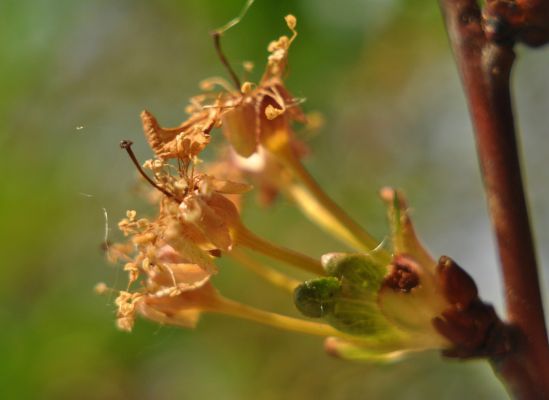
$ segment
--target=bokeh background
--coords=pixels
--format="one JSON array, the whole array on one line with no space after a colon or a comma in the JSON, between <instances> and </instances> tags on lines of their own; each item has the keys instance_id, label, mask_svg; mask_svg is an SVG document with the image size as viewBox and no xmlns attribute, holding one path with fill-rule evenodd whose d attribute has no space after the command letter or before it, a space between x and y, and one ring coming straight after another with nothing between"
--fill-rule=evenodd
<instances>
[{"instance_id":1,"label":"bokeh background","mask_svg":"<svg viewBox=\"0 0 549 400\"><path fill-rule=\"evenodd\" d=\"M322 351L322 340L278 331L220 316L205 316L196 330L188 331L138 321L131 335L115 330L113 299L94 295L92 288L99 281L122 288L126 276L106 262L100 248L105 235L106 209L110 239L117 239L116 224L128 207L146 213L151 210L133 193L137 173L117 144L122 139L131 139L141 160L149 156L138 118L141 109L150 109L166 126L179 124L188 97L198 92L198 80L225 73L215 56L208 32L237 15L244 0L92 0L1 0L0 5L0 233L0 392L5 399L406 399L507 398L503 389L484 362L460 363L429 354L389 367L344 362L330 357ZM306 164L328 192L353 216L381 239L386 233L384 210L376 194L380 186L394 185L407 191L419 232L434 254L449 254L476 278L483 296L503 312L500 280L466 108L435 0L309 0L289 1L257 0L242 23L224 35L224 47L234 64L251 59L261 72L268 42L286 32L283 16L291 12L298 17L299 38L291 48L291 68L288 85L295 95L308 98L304 109L322 111L327 123L317 136L308 138L312 152ZM548 151L549 51L520 49L514 79L532 215L544 274L544 289L548 287L549 230ZM316 256L345 248L305 220L286 200L269 209L257 208L251 195L243 218L257 232L277 242ZM227 296L280 312L295 314L290 299L235 265L222 261L222 273L214 280Z\"/></svg>"}]
</instances>

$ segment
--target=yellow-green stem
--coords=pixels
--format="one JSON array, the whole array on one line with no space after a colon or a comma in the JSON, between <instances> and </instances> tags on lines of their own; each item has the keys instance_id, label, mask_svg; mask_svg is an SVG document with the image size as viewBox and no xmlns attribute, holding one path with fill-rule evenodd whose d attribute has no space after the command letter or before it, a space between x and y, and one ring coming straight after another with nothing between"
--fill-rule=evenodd
<instances>
[{"instance_id":1,"label":"yellow-green stem","mask_svg":"<svg viewBox=\"0 0 549 400\"><path fill-rule=\"evenodd\" d=\"M309 272L320 275L325 275L325 273L320 262L310 257L289 249L274 244L256 235L243 226L239 226L235 231L237 243L252 250L263 254L267 256L284 262Z\"/></svg>"},{"instance_id":2,"label":"yellow-green stem","mask_svg":"<svg viewBox=\"0 0 549 400\"><path fill-rule=\"evenodd\" d=\"M229 256L239 263L238 264L253 272L263 279L271 284L284 290L290 293L293 293L295 288L302 282L291 278L282 273L267 266L253 259L243 252L237 249L233 249L229 254Z\"/></svg>"},{"instance_id":3,"label":"yellow-green stem","mask_svg":"<svg viewBox=\"0 0 549 400\"><path fill-rule=\"evenodd\" d=\"M374 238L354 221L351 217L332 200L317 183L288 146L284 146L276 154L280 160L284 163L303 184L307 189L318 205L322 207L324 215L331 214L330 223L338 228L332 232L357 250L369 252L377 248L380 242ZM315 215L307 213L316 220ZM322 221L317 221L322 225ZM342 231L347 232L342 235Z\"/></svg>"},{"instance_id":4,"label":"yellow-green stem","mask_svg":"<svg viewBox=\"0 0 549 400\"><path fill-rule=\"evenodd\" d=\"M357 240L341 222L328 210L321 204L315 196L300 183L295 182L283 188L285 194L295 202L295 203L307 217L322 227L329 233L333 235L351 247L357 249L364 250L363 244Z\"/></svg>"},{"instance_id":5,"label":"yellow-green stem","mask_svg":"<svg viewBox=\"0 0 549 400\"><path fill-rule=\"evenodd\" d=\"M325 337L335 337L346 340L351 344L362 346L376 352L390 352L400 350L433 348L433 341L432 336L428 335L414 337L398 335L384 338L377 337L355 336L350 335L337 330L327 324L314 322L286 316L252 307L223 297L217 299L216 305L204 311L207 311L244 319L256 322L265 325L284 330Z\"/></svg>"},{"instance_id":6,"label":"yellow-green stem","mask_svg":"<svg viewBox=\"0 0 549 400\"><path fill-rule=\"evenodd\" d=\"M286 316L262 310L224 298L220 299L219 307L212 311L257 322L266 325L281 329L313 335L326 337L331 336L345 337L345 335L328 325L299 319Z\"/></svg>"},{"instance_id":7,"label":"yellow-green stem","mask_svg":"<svg viewBox=\"0 0 549 400\"><path fill-rule=\"evenodd\" d=\"M369 250L350 233L350 231L337 220L332 213L319 203L316 197L300 183L292 183L284 188L286 195L293 200L305 215L322 227L329 233L333 235L344 243L357 250L367 252L370 256L381 264L386 264L390 263L391 258L390 254L379 246L373 250Z\"/></svg>"}]
</instances>

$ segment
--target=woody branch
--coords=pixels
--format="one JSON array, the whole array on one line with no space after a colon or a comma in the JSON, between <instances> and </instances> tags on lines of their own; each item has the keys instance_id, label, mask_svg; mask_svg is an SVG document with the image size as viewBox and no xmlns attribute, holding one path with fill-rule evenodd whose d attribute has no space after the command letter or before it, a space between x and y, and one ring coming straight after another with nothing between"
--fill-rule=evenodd
<instances>
[{"instance_id":1,"label":"woody branch","mask_svg":"<svg viewBox=\"0 0 549 400\"><path fill-rule=\"evenodd\" d=\"M519 398L545 398L549 392L549 353L535 252L521 175L512 107L509 79L515 56L513 49L515 42L520 41L533 46L539 46L549 41L549 6L547 1L488 1L484 9L480 9L476 0L439 0L446 24L449 37L461 77L474 127L480 164L492 222L496 236L505 289L508 323L517 327L519 332L516 349L502 358L492 358L492 363L497 372L501 374L512 392Z\"/></svg>"}]
</instances>

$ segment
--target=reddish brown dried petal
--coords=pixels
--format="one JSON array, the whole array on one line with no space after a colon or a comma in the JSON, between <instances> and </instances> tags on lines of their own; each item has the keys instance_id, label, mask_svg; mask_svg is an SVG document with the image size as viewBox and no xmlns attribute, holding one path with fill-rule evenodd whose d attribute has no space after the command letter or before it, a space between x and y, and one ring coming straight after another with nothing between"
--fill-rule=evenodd
<instances>
[{"instance_id":1,"label":"reddish brown dried petal","mask_svg":"<svg viewBox=\"0 0 549 400\"><path fill-rule=\"evenodd\" d=\"M140 301L137 306L137 311L145 318L156 322L160 324L166 324L179 326L187 328L195 328L200 316L200 311L195 309L181 310L175 313L165 313L157 309L143 301Z\"/></svg>"},{"instance_id":2,"label":"reddish brown dried petal","mask_svg":"<svg viewBox=\"0 0 549 400\"><path fill-rule=\"evenodd\" d=\"M195 225L199 227L205 235L215 247L224 251L228 251L232 245L232 239L230 235L228 221L225 220L226 213L218 214L218 210L209 206L206 202L202 202L201 209L202 207L202 215L199 220L195 222Z\"/></svg>"},{"instance_id":3,"label":"reddish brown dried petal","mask_svg":"<svg viewBox=\"0 0 549 400\"><path fill-rule=\"evenodd\" d=\"M244 103L223 114L222 121L222 130L227 139L238 154L244 157L249 157L256 151L258 143L258 136L257 117L255 108L252 103Z\"/></svg>"},{"instance_id":4,"label":"reddish brown dried petal","mask_svg":"<svg viewBox=\"0 0 549 400\"><path fill-rule=\"evenodd\" d=\"M183 158L191 158L199 154L210 141L209 135L209 131L213 126L215 122L215 118L210 111L205 110L195 114L177 128L161 128L156 118L146 110L141 113L141 118L144 131L147 141L158 157L165 159L178 157Z\"/></svg>"},{"instance_id":5,"label":"reddish brown dried petal","mask_svg":"<svg viewBox=\"0 0 549 400\"><path fill-rule=\"evenodd\" d=\"M156 153L160 152L165 144L173 140L178 134L184 130L184 128L165 129L161 128L156 118L151 113L144 109L140 115L145 136L150 146Z\"/></svg>"},{"instance_id":6,"label":"reddish brown dried petal","mask_svg":"<svg viewBox=\"0 0 549 400\"><path fill-rule=\"evenodd\" d=\"M253 186L245 183L237 182L226 180L217 179L208 175L206 183L211 191L214 191L223 194L242 194L252 190Z\"/></svg>"},{"instance_id":7,"label":"reddish brown dried petal","mask_svg":"<svg viewBox=\"0 0 549 400\"><path fill-rule=\"evenodd\" d=\"M280 94L284 101L290 119L303 124L307 123L307 119L302 109L297 105L297 101L286 88L281 82L273 84L275 90Z\"/></svg>"},{"instance_id":8,"label":"reddish brown dried petal","mask_svg":"<svg viewBox=\"0 0 549 400\"><path fill-rule=\"evenodd\" d=\"M237 227L240 223L240 217L238 211L236 207L229 199L222 195L217 193L213 193L208 199L205 199L206 204L230 227Z\"/></svg>"},{"instance_id":9,"label":"reddish brown dried petal","mask_svg":"<svg viewBox=\"0 0 549 400\"><path fill-rule=\"evenodd\" d=\"M282 150L286 150L290 139L291 130L290 130L288 113L284 112L272 119L267 118L266 111L268 107L272 107L277 110L282 110L280 105L270 96L265 95L259 105L259 110L258 114L259 122L259 142L270 151L276 154Z\"/></svg>"},{"instance_id":10,"label":"reddish brown dried petal","mask_svg":"<svg viewBox=\"0 0 549 400\"><path fill-rule=\"evenodd\" d=\"M164 265L161 267L156 267L150 275L150 278L158 285L166 287L171 287L176 286L183 291L188 290L193 290L205 284L211 276L210 272L205 270L196 264L181 263L175 264L170 263Z\"/></svg>"},{"instance_id":11,"label":"reddish brown dried petal","mask_svg":"<svg viewBox=\"0 0 549 400\"><path fill-rule=\"evenodd\" d=\"M180 311L192 309L207 309L215 305L218 300L218 294L216 289L209 282L195 290L183 292L176 296L165 296L159 297L151 295L143 297L142 302L148 306L168 315L175 315Z\"/></svg>"}]
</instances>

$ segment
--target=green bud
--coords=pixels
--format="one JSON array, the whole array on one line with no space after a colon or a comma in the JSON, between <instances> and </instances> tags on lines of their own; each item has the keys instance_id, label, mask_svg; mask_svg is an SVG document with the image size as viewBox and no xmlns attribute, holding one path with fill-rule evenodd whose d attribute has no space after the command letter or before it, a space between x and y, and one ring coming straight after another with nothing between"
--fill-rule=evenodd
<instances>
[{"instance_id":1,"label":"green bud","mask_svg":"<svg viewBox=\"0 0 549 400\"><path fill-rule=\"evenodd\" d=\"M370 297L375 296L380 287L385 275L387 271L385 267L377 264L367 255L359 254L332 253L322 257L323 267L329 275L339 279L344 287L344 291L348 295L353 297L357 296L361 297L366 296Z\"/></svg>"},{"instance_id":2,"label":"green bud","mask_svg":"<svg viewBox=\"0 0 549 400\"><path fill-rule=\"evenodd\" d=\"M331 277L307 281L296 289L294 298L297 307L304 315L314 318L321 318L338 330L355 335L375 335L391 329L377 304L377 295L384 277L385 269L378 266L367 255L335 253L323 257L322 261L325 269Z\"/></svg>"},{"instance_id":3,"label":"green bud","mask_svg":"<svg viewBox=\"0 0 549 400\"><path fill-rule=\"evenodd\" d=\"M307 281L297 287L294 292L294 302L299 311L306 316L313 318L322 318L333 310L335 296L339 293L341 284L336 278L329 277L308 281Z\"/></svg>"},{"instance_id":4,"label":"green bud","mask_svg":"<svg viewBox=\"0 0 549 400\"><path fill-rule=\"evenodd\" d=\"M360 298L347 297L340 293L334 300L333 307L325 318L328 323L338 330L354 335L372 335L381 334L391 330L391 328L375 302L361 300Z\"/></svg>"}]
</instances>

